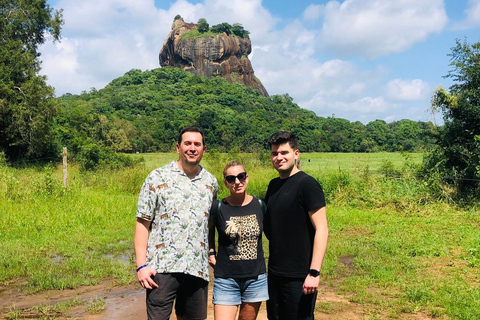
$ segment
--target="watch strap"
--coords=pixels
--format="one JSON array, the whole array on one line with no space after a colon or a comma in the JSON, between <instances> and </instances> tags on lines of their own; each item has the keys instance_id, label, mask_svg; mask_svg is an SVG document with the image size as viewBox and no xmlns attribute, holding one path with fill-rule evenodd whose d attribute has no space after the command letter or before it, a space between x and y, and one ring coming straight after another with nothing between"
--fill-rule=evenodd
<instances>
[{"instance_id":1,"label":"watch strap","mask_svg":"<svg viewBox=\"0 0 480 320\"><path fill-rule=\"evenodd\" d=\"M309 275L313 277L318 277L320 275L320 271L315 269L310 269L309 271Z\"/></svg>"}]
</instances>

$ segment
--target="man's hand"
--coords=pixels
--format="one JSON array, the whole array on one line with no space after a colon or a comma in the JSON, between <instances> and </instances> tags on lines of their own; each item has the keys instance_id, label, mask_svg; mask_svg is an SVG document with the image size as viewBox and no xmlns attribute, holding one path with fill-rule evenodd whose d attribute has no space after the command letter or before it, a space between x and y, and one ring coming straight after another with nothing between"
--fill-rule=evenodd
<instances>
[{"instance_id":1,"label":"man's hand","mask_svg":"<svg viewBox=\"0 0 480 320\"><path fill-rule=\"evenodd\" d=\"M153 289L153 287L158 288L158 286L154 281L152 276L155 276L156 272L156 271L147 266L143 268L137 272L137 277L142 287L146 289Z\"/></svg>"},{"instance_id":2,"label":"man's hand","mask_svg":"<svg viewBox=\"0 0 480 320\"><path fill-rule=\"evenodd\" d=\"M311 294L315 293L317 291L319 283L319 276L315 277L311 276L312 275L307 275L303 285L303 293L304 295Z\"/></svg>"}]
</instances>

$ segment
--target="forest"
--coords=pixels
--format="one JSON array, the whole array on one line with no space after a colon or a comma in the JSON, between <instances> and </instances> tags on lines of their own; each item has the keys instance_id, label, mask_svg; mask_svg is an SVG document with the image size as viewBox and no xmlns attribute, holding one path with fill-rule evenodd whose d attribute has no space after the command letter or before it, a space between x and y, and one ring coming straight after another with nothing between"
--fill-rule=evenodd
<instances>
[{"instance_id":1,"label":"forest","mask_svg":"<svg viewBox=\"0 0 480 320\"><path fill-rule=\"evenodd\" d=\"M61 110L56 120L58 137L63 145L76 152L93 145L110 148L117 152L164 152L172 150L179 128L193 124L204 130L208 147L219 152L227 152L235 148L243 152L253 152L265 149L267 137L279 129L295 131L300 138L300 148L302 152L367 152L390 151L420 151L432 143L432 135L435 130L434 124L407 120L388 123L382 120L375 120L365 125L360 122L351 122L345 119L319 116L298 106L288 94L263 97L254 89L219 78L209 79L191 74L177 68L166 67L147 71L133 70L114 80L101 90L92 89L79 95L66 94L58 98Z\"/></svg>"}]
</instances>

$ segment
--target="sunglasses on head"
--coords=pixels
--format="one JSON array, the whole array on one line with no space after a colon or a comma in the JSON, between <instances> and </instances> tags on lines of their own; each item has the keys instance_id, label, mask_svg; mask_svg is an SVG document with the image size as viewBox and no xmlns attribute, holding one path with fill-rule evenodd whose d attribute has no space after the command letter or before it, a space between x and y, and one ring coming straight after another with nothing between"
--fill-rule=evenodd
<instances>
[{"instance_id":1,"label":"sunglasses on head","mask_svg":"<svg viewBox=\"0 0 480 320\"><path fill-rule=\"evenodd\" d=\"M232 175L225 176L225 181L226 179L227 183L231 183L229 184L235 183L236 179L238 179L241 183L245 182L246 178L247 178L247 174L246 172L242 172L237 175L236 176Z\"/></svg>"}]
</instances>

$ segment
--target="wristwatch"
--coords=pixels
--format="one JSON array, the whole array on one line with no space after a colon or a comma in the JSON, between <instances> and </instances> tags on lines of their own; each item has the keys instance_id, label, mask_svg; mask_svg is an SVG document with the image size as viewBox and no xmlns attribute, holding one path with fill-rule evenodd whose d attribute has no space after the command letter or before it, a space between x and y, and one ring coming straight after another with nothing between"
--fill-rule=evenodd
<instances>
[{"instance_id":1,"label":"wristwatch","mask_svg":"<svg viewBox=\"0 0 480 320\"><path fill-rule=\"evenodd\" d=\"M320 271L315 269L310 269L309 271L309 275L313 277L318 277L320 275Z\"/></svg>"}]
</instances>

